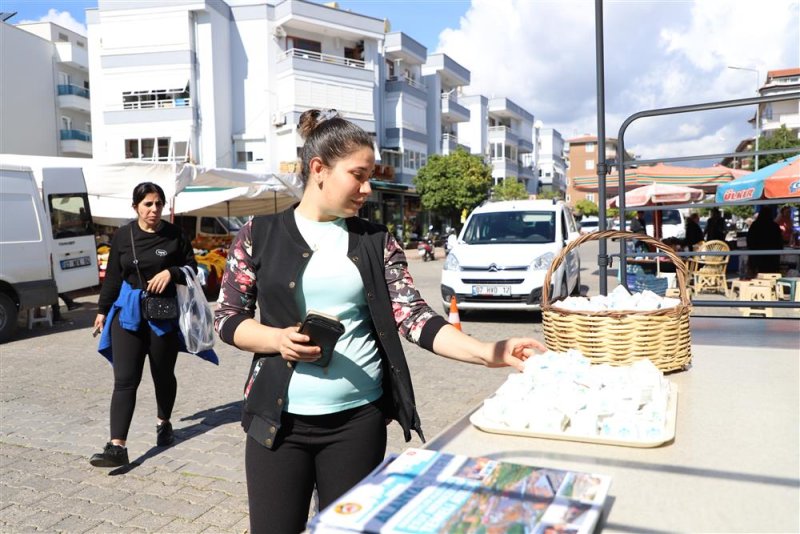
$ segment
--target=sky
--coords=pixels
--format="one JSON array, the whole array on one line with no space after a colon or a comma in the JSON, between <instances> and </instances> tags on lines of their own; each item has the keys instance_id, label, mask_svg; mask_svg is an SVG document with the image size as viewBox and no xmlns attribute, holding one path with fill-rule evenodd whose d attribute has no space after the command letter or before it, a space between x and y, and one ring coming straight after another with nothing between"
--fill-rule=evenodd
<instances>
[{"instance_id":1,"label":"sky","mask_svg":"<svg viewBox=\"0 0 800 534\"><path fill-rule=\"evenodd\" d=\"M767 71L800 66L800 0L604 0L604 30L606 135L616 138L621 124L631 114L644 110L756 96L757 87L765 81ZM471 71L471 84L465 93L509 98L541 120L545 128L556 128L565 139L597 132L597 101L595 75L594 0L341 0L339 8L390 21L392 31L402 31L427 47L429 53L443 52ZM755 115L755 106L687 114L635 121L625 135L626 148L641 159L732 152L741 140L755 133L747 120ZM0 11L18 11L10 22L49 20L85 33L85 9L96 7L95 0L0 0ZM704 160L700 165L710 165L716 161ZM730 65L752 70L730 69Z\"/></svg>"}]
</instances>

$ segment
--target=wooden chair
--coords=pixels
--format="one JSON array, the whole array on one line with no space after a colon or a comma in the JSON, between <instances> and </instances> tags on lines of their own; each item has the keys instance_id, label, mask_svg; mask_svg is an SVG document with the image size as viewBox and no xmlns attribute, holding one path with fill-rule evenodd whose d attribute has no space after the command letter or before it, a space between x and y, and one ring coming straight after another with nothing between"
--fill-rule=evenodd
<instances>
[{"instance_id":1,"label":"wooden chair","mask_svg":"<svg viewBox=\"0 0 800 534\"><path fill-rule=\"evenodd\" d=\"M705 292L710 292L727 294L728 290L726 280L726 273L729 256L725 255L714 256L704 255L694 256L690 264L691 284L694 293L697 294ZM711 251L718 252L730 250L729 246L723 241L717 240L704 242L697 250L698 252L706 251Z\"/></svg>"}]
</instances>

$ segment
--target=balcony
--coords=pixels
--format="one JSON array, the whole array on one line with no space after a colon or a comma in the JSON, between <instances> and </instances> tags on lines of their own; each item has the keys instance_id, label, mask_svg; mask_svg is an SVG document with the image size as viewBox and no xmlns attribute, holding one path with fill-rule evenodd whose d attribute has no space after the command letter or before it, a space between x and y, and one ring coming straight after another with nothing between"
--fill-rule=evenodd
<instances>
[{"instance_id":1,"label":"balcony","mask_svg":"<svg viewBox=\"0 0 800 534\"><path fill-rule=\"evenodd\" d=\"M191 98L171 98L167 99L141 101L123 102L123 110L148 109L171 109L176 108L189 107L192 105Z\"/></svg>"},{"instance_id":2,"label":"balcony","mask_svg":"<svg viewBox=\"0 0 800 534\"><path fill-rule=\"evenodd\" d=\"M510 128L506 126L493 126L488 128L489 140L491 142L502 142L509 145L518 145L518 136L512 132Z\"/></svg>"},{"instance_id":3,"label":"balcony","mask_svg":"<svg viewBox=\"0 0 800 534\"><path fill-rule=\"evenodd\" d=\"M439 74L442 80L444 87L450 88L468 86L470 82L471 75L469 70L464 67L445 54L441 53L428 55L426 63L422 68L422 72L423 76L435 74Z\"/></svg>"},{"instance_id":4,"label":"balcony","mask_svg":"<svg viewBox=\"0 0 800 534\"><path fill-rule=\"evenodd\" d=\"M89 90L75 85L57 85L59 107L63 109L70 109L88 113L90 112Z\"/></svg>"},{"instance_id":5,"label":"balcony","mask_svg":"<svg viewBox=\"0 0 800 534\"><path fill-rule=\"evenodd\" d=\"M92 155L91 133L86 131L70 129L62 129L60 132L60 142L62 155L67 156L76 156L80 157Z\"/></svg>"},{"instance_id":6,"label":"balcony","mask_svg":"<svg viewBox=\"0 0 800 534\"><path fill-rule=\"evenodd\" d=\"M447 155L454 152L458 147L458 140L456 135L448 133L442 133L442 154Z\"/></svg>"},{"instance_id":7,"label":"balcony","mask_svg":"<svg viewBox=\"0 0 800 534\"><path fill-rule=\"evenodd\" d=\"M389 78L386 83L386 92L391 93L400 92L412 95L421 100L426 101L427 89L425 85L411 78L404 76L395 76Z\"/></svg>"},{"instance_id":8,"label":"balcony","mask_svg":"<svg viewBox=\"0 0 800 534\"><path fill-rule=\"evenodd\" d=\"M468 122L471 115L469 109L466 108L458 103L455 97L452 93L442 93L441 98L442 120L449 123Z\"/></svg>"},{"instance_id":9,"label":"balcony","mask_svg":"<svg viewBox=\"0 0 800 534\"><path fill-rule=\"evenodd\" d=\"M356 80L368 82L373 80L373 71L366 68L365 61L300 49L292 48L283 52L278 56L277 69L278 76L295 71Z\"/></svg>"},{"instance_id":10,"label":"balcony","mask_svg":"<svg viewBox=\"0 0 800 534\"><path fill-rule=\"evenodd\" d=\"M490 160L493 169L492 173L493 177L506 178L512 176L519 176L519 168L517 162L509 158L501 157L497 157Z\"/></svg>"},{"instance_id":11,"label":"balcony","mask_svg":"<svg viewBox=\"0 0 800 534\"><path fill-rule=\"evenodd\" d=\"M764 118L762 121L761 131L764 132L778 129L784 124L789 130L797 130L800 126L800 114L774 114L773 117L777 117L777 119Z\"/></svg>"},{"instance_id":12,"label":"balcony","mask_svg":"<svg viewBox=\"0 0 800 534\"><path fill-rule=\"evenodd\" d=\"M533 152L533 144L532 140L520 136L518 139L518 143L519 151L528 153Z\"/></svg>"},{"instance_id":13,"label":"balcony","mask_svg":"<svg viewBox=\"0 0 800 534\"><path fill-rule=\"evenodd\" d=\"M63 41L55 43L57 53L59 62L73 68L88 71L88 53L86 48L77 46L75 43Z\"/></svg>"}]
</instances>

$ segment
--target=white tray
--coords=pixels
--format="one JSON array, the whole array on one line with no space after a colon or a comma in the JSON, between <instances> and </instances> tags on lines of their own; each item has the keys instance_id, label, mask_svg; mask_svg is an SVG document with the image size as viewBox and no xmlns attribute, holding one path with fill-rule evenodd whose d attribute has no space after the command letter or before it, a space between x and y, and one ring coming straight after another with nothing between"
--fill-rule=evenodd
<instances>
[{"instance_id":1,"label":"white tray","mask_svg":"<svg viewBox=\"0 0 800 534\"><path fill-rule=\"evenodd\" d=\"M676 384L670 382L670 394L667 409L667 419L663 435L657 439L639 440L625 440L609 438L597 435L576 434L563 432L547 433L509 427L487 419L483 414L483 405L470 416L470 421L475 427L484 432L528 437L563 440L642 448L656 447L674 439L675 435L676 423L678 388Z\"/></svg>"}]
</instances>

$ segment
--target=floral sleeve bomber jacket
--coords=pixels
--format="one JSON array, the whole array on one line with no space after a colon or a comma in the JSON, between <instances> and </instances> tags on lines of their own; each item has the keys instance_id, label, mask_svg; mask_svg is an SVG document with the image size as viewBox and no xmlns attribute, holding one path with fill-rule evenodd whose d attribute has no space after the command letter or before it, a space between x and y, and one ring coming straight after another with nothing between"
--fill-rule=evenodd
<instances>
[{"instance_id":1,"label":"floral sleeve bomber jacket","mask_svg":"<svg viewBox=\"0 0 800 534\"><path fill-rule=\"evenodd\" d=\"M405 440L410 441L412 428L424 441L408 368L398 333L419 346L431 350L435 336L447 322L427 305L413 284L402 248L385 227L354 217L346 219L349 240L347 254L361 275L383 369L383 400L388 417L397 420L403 429ZM279 328L299 325L302 319L295 298L301 276L313 252L299 233L292 208L277 214L257 217L243 226L231 246L222 282L218 308L215 314L215 327L222 341L232 345L235 329L246 319L254 317L257 304L262 324ZM255 353L245 387L242 425L248 434L265 447L272 448L281 423L281 413L295 363L283 360L279 353Z\"/></svg>"}]
</instances>

